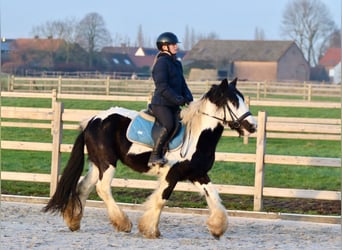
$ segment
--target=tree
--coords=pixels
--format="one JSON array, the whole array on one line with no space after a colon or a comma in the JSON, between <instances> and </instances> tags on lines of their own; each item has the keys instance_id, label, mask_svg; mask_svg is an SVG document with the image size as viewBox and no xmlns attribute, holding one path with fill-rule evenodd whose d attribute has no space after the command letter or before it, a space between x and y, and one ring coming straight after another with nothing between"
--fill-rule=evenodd
<instances>
[{"instance_id":1,"label":"tree","mask_svg":"<svg viewBox=\"0 0 342 250\"><path fill-rule=\"evenodd\" d=\"M325 5L319 0L293 0L288 3L283 14L281 28L282 33L285 37L289 37L295 41L304 54L304 55L311 66L316 65L321 52L326 45L329 39L327 39L335 29L335 22L329 17L331 16Z\"/></svg>"},{"instance_id":2,"label":"tree","mask_svg":"<svg viewBox=\"0 0 342 250\"><path fill-rule=\"evenodd\" d=\"M185 34L184 38L183 45L184 50L189 50L191 49L190 38L190 33L188 25L187 25L185 29Z\"/></svg>"},{"instance_id":3,"label":"tree","mask_svg":"<svg viewBox=\"0 0 342 250\"><path fill-rule=\"evenodd\" d=\"M183 49L185 50L189 50L200 40L214 40L219 39L219 35L215 32L211 32L207 34L196 34L195 30L192 28L190 33L190 31L188 26L186 26L185 32L184 41L182 41Z\"/></svg>"},{"instance_id":4,"label":"tree","mask_svg":"<svg viewBox=\"0 0 342 250\"><path fill-rule=\"evenodd\" d=\"M35 37L62 39L66 42L65 45L65 63L69 63L71 57L71 53L72 49L75 45L76 39L76 32L78 23L75 19L71 18L69 19L61 20L49 21L43 24L36 26L33 27L31 33Z\"/></svg>"},{"instance_id":5,"label":"tree","mask_svg":"<svg viewBox=\"0 0 342 250\"><path fill-rule=\"evenodd\" d=\"M329 45L327 45L331 48L341 48L341 30L336 29L331 35L329 39Z\"/></svg>"},{"instance_id":6,"label":"tree","mask_svg":"<svg viewBox=\"0 0 342 250\"><path fill-rule=\"evenodd\" d=\"M145 43L144 45L144 38L143 34L142 25L139 25L137 37L137 43L138 47L144 47Z\"/></svg>"},{"instance_id":7,"label":"tree","mask_svg":"<svg viewBox=\"0 0 342 250\"><path fill-rule=\"evenodd\" d=\"M256 27L255 30L254 34L255 40L265 40L265 34L263 29L261 28Z\"/></svg>"},{"instance_id":8,"label":"tree","mask_svg":"<svg viewBox=\"0 0 342 250\"><path fill-rule=\"evenodd\" d=\"M77 38L77 42L87 51L89 56L88 61L88 67L92 67L95 59L96 53L105 46L110 46L112 41L111 37L110 32L106 29L104 20L103 20L102 16L97 13L88 13L80 22L78 28Z\"/></svg>"}]
</instances>

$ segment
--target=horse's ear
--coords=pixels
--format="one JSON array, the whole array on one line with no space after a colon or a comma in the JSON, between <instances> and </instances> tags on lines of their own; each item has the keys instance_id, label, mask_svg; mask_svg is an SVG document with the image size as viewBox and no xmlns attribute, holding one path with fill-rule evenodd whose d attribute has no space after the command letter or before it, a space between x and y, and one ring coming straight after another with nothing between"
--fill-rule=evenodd
<instances>
[{"instance_id":1,"label":"horse's ear","mask_svg":"<svg viewBox=\"0 0 342 250\"><path fill-rule=\"evenodd\" d=\"M236 87L238 77L237 79L237 77L231 82L229 83Z\"/></svg>"},{"instance_id":2,"label":"horse's ear","mask_svg":"<svg viewBox=\"0 0 342 250\"><path fill-rule=\"evenodd\" d=\"M225 79L223 79L220 85L221 88L228 88L228 81L226 77Z\"/></svg>"}]
</instances>

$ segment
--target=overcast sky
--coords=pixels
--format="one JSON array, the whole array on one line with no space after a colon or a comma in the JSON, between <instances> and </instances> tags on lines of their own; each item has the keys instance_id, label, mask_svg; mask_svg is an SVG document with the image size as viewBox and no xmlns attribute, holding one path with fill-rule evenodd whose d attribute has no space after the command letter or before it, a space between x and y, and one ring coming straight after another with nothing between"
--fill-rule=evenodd
<instances>
[{"instance_id":1,"label":"overcast sky","mask_svg":"<svg viewBox=\"0 0 342 250\"><path fill-rule=\"evenodd\" d=\"M132 43L136 41L139 25L141 25L145 39L154 41L161 32L171 31L177 34L181 41L184 37L186 26L194 30L196 34L208 34L212 32L218 35L219 39L254 39L255 27L263 30L266 39L271 40L283 39L280 34L280 25L285 7L289 0L212 0L208 1L188 0L173 0L169 1L153 0L125 0L121 1L115 0L60 0L56 1L48 0L0 0L1 6L1 37L12 38L30 38L32 27L44 24L48 21L64 20L68 18L75 18L80 21L87 13L96 12L102 16L113 38L118 34L122 37L129 37ZM341 28L341 0L320 0L325 4L337 26Z\"/></svg>"}]
</instances>

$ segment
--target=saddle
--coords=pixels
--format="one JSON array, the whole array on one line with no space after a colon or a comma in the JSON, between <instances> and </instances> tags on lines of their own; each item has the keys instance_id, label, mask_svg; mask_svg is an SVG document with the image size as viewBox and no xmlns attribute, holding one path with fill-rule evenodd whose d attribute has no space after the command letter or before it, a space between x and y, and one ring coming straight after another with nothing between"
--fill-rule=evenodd
<instances>
[{"instance_id":1,"label":"saddle","mask_svg":"<svg viewBox=\"0 0 342 250\"><path fill-rule=\"evenodd\" d=\"M133 118L128 127L126 137L127 135L128 140L134 143L140 144L148 147L153 148L154 144L154 141L152 137L152 129L154 125L155 121L155 117L147 110L141 110L137 116ZM180 122L178 127L171 137L168 144L168 150L171 151L178 149L182 145L185 128Z\"/></svg>"}]
</instances>

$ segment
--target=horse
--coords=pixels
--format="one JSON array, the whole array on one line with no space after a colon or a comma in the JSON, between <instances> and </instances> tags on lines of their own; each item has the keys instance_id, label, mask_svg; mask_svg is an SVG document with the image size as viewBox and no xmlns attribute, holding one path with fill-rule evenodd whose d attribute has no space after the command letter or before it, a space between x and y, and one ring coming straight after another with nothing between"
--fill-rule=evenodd
<instances>
[{"instance_id":1,"label":"horse","mask_svg":"<svg viewBox=\"0 0 342 250\"><path fill-rule=\"evenodd\" d=\"M214 187L208 174L215 160L215 150L226 124L240 135L247 135L256 131L257 125L255 120L244 101L244 96L237 88L237 77L229 83L227 79L222 80L220 84L213 84L209 90L199 99L182 108L180 115L181 123L185 126L183 144L175 150L166 152L167 165L148 167L148 160L152 149L143 145L138 145L127 139L126 132L136 111L119 108L110 108L79 124L81 128L73 146L70 157L58 183L55 193L44 207L42 212L58 213L62 215L66 224L71 231L79 230L87 197L95 186L98 195L105 203L110 221L116 230L122 232L130 232L132 228L132 223L126 214L115 201L112 195L111 184L118 161L138 172L158 176L159 185L144 203L144 211L138 222L138 230L145 238L159 238L161 234L159 228L160 217L162 210L178 182L183 181L188 181L198 187L201 194L205 196L209 212L207 223L208 230L214 238L218 239L224 234L228 227L228 215L217 191ZM89 170L85 177L79 181L85 164L85 145L88 153Z\"/></svg>"}]
</instances>

